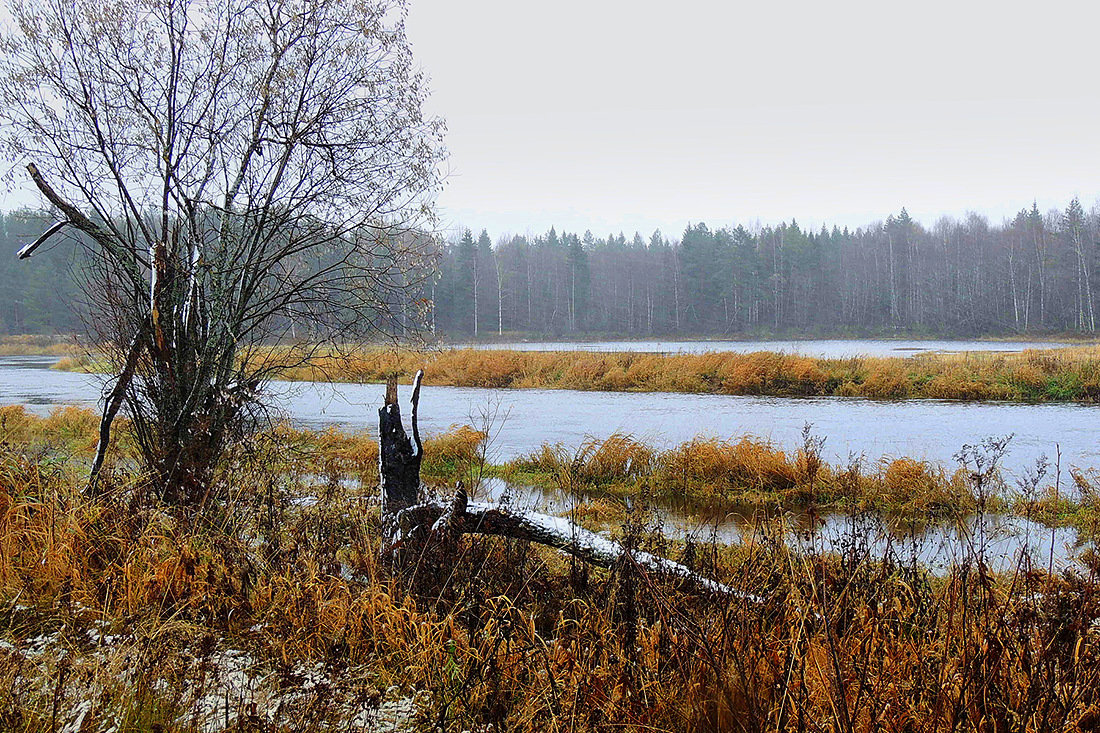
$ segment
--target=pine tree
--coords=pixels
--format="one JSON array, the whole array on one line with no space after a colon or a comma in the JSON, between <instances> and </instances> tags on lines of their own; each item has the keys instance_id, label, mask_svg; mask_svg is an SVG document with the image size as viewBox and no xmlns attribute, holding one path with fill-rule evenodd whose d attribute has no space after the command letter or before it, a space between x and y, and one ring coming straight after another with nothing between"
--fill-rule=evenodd
<instances>
[{"instance_id":1,"label":"pine tree","mask_svg":"<svg viewBox=\"0 0 1100 733\"><path fill-rule=\"evenodd\" d=\"M457 262L459 273L454 290L456 311L464 316L457 318L460 331L471 333L476 339L477 333L477 286L478 282L477 259L477 251L471 230L466 229L458 245Z\"/></svg>"},{"instance_id":2,"label":"pine tree","mask_svg":"<svg viewBox=\"0 0 1100 733\"><path fill-rule=\"evenodd\" d=\"M475 314L474 332L476 337L479 332L478 323L490 323L494 320L500 321L500 294L497 287L499 283L496 271L494 255L491 240L487 231L482 228L477 241L475 256L474 302Z\"/></svg>"},{"instance_id":3,"label":"pine tree","mask_svg":"<svg viewBox=\"0 0 1100 733\"><path fill-rule=\"evenodd\" d=\"M575 234L566 236L569 242L567 260L570 282L570 330L574 333L585 328L588 311L588 306L590 287L590 273L588 255L580 239ZM591 233L586 231L586 238L591 240Z\"/></svg>"}]
</instances>

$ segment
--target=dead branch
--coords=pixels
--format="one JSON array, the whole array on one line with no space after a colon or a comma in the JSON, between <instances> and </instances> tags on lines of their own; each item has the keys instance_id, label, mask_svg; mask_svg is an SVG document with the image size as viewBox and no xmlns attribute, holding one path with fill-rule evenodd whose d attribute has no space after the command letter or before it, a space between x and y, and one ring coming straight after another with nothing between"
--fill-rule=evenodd
<instances>
[{"instance_id":1,"label":"dead branch","mask_svg":"<svg viewBox=\"0 0 1100 733\"><path fill-rule=\"evenodd\" d=\"M148 318L137 334L135 334L128 348L126 358L122 369L105 401L103 414L100 423L98 443L89 478L88 487L89 493L94 493L110 441L110 433L113 422L120 408L135 371L142 350L144 330L148 322Z\"/></svg>"},{"instance_id":2,"label":"dead branch","mask_svg":"<svg viewBox=\"0 0 1100 733\"><path fill-rule=\"evenodd\" d=\"M681 580L697 589L722 595L743 596L754 603L762 601L759 597L740 593L723 584L696 573L680 563L643 551L628 552L622 545L576 525L566 519L534 512L518 512L485 504L470 502L463 507L457 495L451 504L430 502L412 506L399 512L393 520L395 535L389 549L407 548L409 544L424 541L427 537L445 532L450 535L472 534L489 535L534 542L560 550L596 567L611 568L626 560L640 569Z\"/></svg>"},{"instance_id":3,"label":"dead branch","mask_svg":"<svg viewBox=\"0 0 1100 733\"><path fill-rule=\"evenodd\" d=\"M414 435L418 438L415 452L412 443L405 432L401 418L397 395L396 377L391 377L387 382L385 403L379 411L379 463L382 511L385 517L394 517L399 512L416 504L420 483L419 473L422 456L415 419L422 371L417 373L413 394Z\"/></svg>"},{"instance_id":4,"label":"dead branch","mask_svg":"<svg viewBox=\"0 0 1100 733\"><path fill-rule=\"evenodd\" d=\"M17 253L17 258L21 260L30 258L39 247L63 228L71 224L69 220L63 220L52 225L32 243L21 248Z\"/></svg>"},{"instance_id":5,"label":"dead branch","mask_svg":"<svg viewBox=\"0 0 1100 733\"><path fill-rule=\"evenodd\" d=\"M682 564L645 552L631 552L621 545L598 534L580 527L566 519L535 512L515 511L469 501L464 487L459 483L453 500L449 503L435 502L416 503L420 487L419 471L422 455L416 421L420 388L423 372L416 375L413 393L412 430L418 444L415 454L401 422L396 392L396 380L392 377L387 384L385 404L380 410L380 472L383 521L389 532L384 553L388 554L435 537L468 534L492 535L533 542L555 548L598 567L611 568L624 561L632 562L637 568L678 579L700 590L728 596L736 596L755 603L763 602L757 596L740 593L723 584L698 574Z\"/></svg>"}]
</instances>

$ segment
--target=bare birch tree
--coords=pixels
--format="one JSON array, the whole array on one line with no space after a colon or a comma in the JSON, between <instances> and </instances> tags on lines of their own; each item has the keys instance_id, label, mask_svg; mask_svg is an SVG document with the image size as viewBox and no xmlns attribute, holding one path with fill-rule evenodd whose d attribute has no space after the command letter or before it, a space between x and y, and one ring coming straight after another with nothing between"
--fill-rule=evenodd
<instances>
[{"instance_id":1,"label":"bare birch tree","mask_svg":"<svg viewBox=\"0 0 1100 733\"><path fill-rule=\"evenodd\" d=\"M386 318L420 276L443 151L441 122L421 114L427 87L414 65L403 30L405 6L401 0L16 0L11 7L15 27L3 38L0 77L0 144L7 159L22 164L76 242L88 248L92 263L85 277L96 347L107 355L116 378L107 396L95 479L115 412L126 407L143 458L164 500L194 505L207 501L214 469L268 378L302 353L266 347L293 333L318 341L377 335L391 324Z\"/></svg>"}]
</instances>

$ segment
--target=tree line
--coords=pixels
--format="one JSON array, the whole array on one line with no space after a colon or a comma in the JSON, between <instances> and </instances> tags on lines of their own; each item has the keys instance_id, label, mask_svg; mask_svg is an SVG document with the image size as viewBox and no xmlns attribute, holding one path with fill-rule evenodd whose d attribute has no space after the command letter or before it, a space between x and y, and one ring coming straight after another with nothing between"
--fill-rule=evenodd
<instances>
[{"instance_id":1,"label":"tree line","mask_svg":"<svg viewBox=\"0 0 1100 733\"><path fill-rule=\"evenodd\" d=\"M1100 277L1100 208L1087 213L1076 198L1064 209L1041 213L1035 204L998 226L977 214L939 220L929 229L912 218L904 208L882 221L858 228L804 229L796 221L752 229L740 226L713 229L704 223L692 224L674 241L657 230L647 237L551 231L541 235L504 235L493 242L487 231L468 231L443 246L437 278L432 282L433 330L439 335L483 338L513 333L561 337L592 335L633 337L666 336L730 337L744 334L985 335L1055 332L1096 333Z\"/></svg>"},{"instance_id":2,"label":"tree line","mask_svg":"<svg viewBox=\"0 0 1100 733\"><path fill-rule=\"evenodd\" d=\"M486 230L436 242L436 256L427 258L403 302L388 304L382 318L396 332L408 335L419 325L440 338L489 338L512 334L551 337L732 337L740 335L998 335L1063 332L1096 333L1100 294L1100 207L1087 212L1076 198L1065 209L1042 212L1034 204L998 226L979 214L941 219L928 229L904 210L864 227L805 230L796 221L751 229L744 226L713 228L703 223L689 225L675 240L661 233L599 236L550 229L546 234L490 236ZM81 247L55 247L22 262L10 255L52 222L46 213L21 210L0 215L0 242L9 256L0 259L0 331L7 333L71 332L79 328Z\"/></svg>"},{"instance_id":3,"label":"tree line","mask_svg":"<svg viewBox=\"0 0 1100 733\"><path fill-rule=\"evenodd\" d=\"M43 247L30 259L18 260L15 255L21 247L34 240L56 220L50 213L22 209L0 214L0 301L0 334L66 334L78 331L82 324L80 315L84 310L78 280L86 264L83 248L66 246L60 238Z\"/></svg>"}]
</instances>

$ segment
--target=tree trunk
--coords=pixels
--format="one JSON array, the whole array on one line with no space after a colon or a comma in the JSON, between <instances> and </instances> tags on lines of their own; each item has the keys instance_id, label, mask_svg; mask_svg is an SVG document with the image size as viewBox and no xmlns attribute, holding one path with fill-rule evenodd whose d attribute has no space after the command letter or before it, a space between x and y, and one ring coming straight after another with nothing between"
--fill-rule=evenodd
<instances>
[{"instance_id":1,"label":"tree trunk","mask_svg":"<svg viewBox=\"0 0 1100 733\"><path fill-rule=\"evenodd\" d=\"M396 376L391 376L387 381L384 405L379 411L379 462L382 512L384 517L391 517L416 504L420 485L419 471L422 458L422 446L418 431L417 412L420 387L423 371L417 371L412 396L412 420L413 441L406 435L401 418L398 401Z\"/></svg>"},{"instance_id":2,"label":"tree trunk","mask_svg":"<svg viewBox=\"0 0 1100 733\"><path fill-rule=\"evenodd\" d=\"M556 548L593 565L609 568L627 560L641 570L656 573L685 582L698 590L736 597L756 603L763 602L759 597L734 591L725 585L700 575L681 564L646 552L631 552L622 546L598 534L579 527L566 519L534 512L515 511L469 502L460 481L451 503L431 502L417 503L420 486L419 472L423 451L417 424L418 402L423 371L417 371L411 401L412 442L405 432L398 407L396 377L387 380L385 402L379 413L379 465L383 525L388 530L383 552L390 553L431 537L455 536L466 533L501 536L534 542Z\"/></svg>"}]
</instances>

